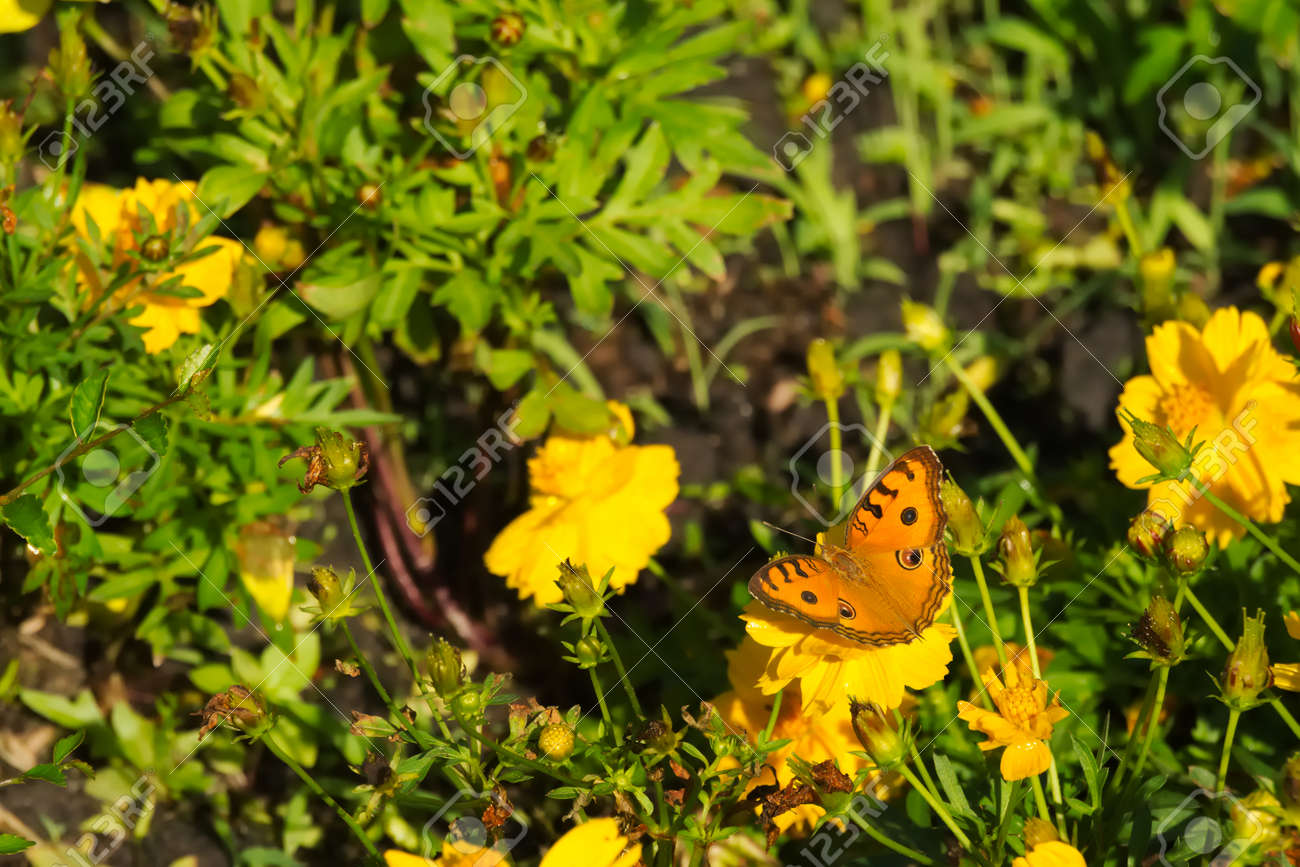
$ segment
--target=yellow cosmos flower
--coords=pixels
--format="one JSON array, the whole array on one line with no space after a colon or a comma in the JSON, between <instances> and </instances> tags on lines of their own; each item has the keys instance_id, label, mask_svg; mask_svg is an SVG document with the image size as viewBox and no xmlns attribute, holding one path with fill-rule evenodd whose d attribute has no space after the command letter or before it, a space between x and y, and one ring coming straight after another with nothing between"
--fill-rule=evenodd
<instances>
[{"instance_id":1,"label":"yellow cosmos flower","mask_svg":"<svg viewBox=\"0 0 1300 867\"><path fill-rule=\"evenodd\" d=\"M113 269L131 259L133 253L148 252L138 250L138 235L147 229L139 214L140 207L151 215L160 236L178 230L183 233L197 223L204 208L190 191L197 185L193 182L175 183L164 180L147 181L141 177L133 188L121 190L101 184L87 183L82 188L72 214L72 222L80 237L88 238L88 217L93 219L101 239L112 244L112 256L106 267ZM158 353L173 345L180 335L199 332L200 308L209 306L225 296L235 277L235 270L243 256L244 248L238 241L213 236L197 242L196 251L212 250L201 257L156 276L158 286L174 276L180 276L180 285L200 291L202 296L185 298L165 293L140 292L139 278L114 290L114 302L124 308L143 305L144 309L128 322L146 329L142 337L147 352ZM78 278L92 299L105 291L106 275L100 273L85 255L78 255ZM187 225L179 226L181 202L187 206Z\"/></svg>"},{"instance_id":2,"label":"yellow cosmos flower","mask_svg":"<svg viewBox=\"0 0 1300 867\"><path fill-rule=\"evenodd\" d=\"M1277 663L1270 666L1275 686L1281 689L1294 692L1300 692L1300 664L1290 663ZM1300 640L1300 614L1291 610L1284 618L1284 624L1287 632L1292 639Z\"/></svg>"},{"instance_id":3,"label":"yellow cosmos flower","mask_svg":"<svg viewBox=\"0 0 1300 867\"><path fill-rule=\"evenodd\" d=\"M793 781L794 775L787 765L787 759L795 755L813 765L831 758L842 771L852 777L859 771L872 765L869 761L853 754L863 749L856 738L847 706L839 707L832 713L810 713L803 705L798 684L793 684L785 689L773 731L773 739L790 740L787 745L770 754L766 764L771 767L780 786L785 787ZM718 697L712 703L728 727L746 733L753 742L768 724L774 699L764 694L754 685L761 674L767 659L765 648L747 640L737 649L727 653L729 678L734 688ZM803 831L810 830L825 811L820 805L806 804L778 816L774 820L781 833L794 828ZM771 783L771 775L765 772L752 780L748 788ZM879 787L875 794L884 796Z\"/></svg>"},{"instance_id":4,"label":"yellow cosmos flower","mask_svg":"<svg viewBox=\"0 0 1300 867\"><path fill-rule=\"evenodd\" d=\"M507 585L517 590L522 600L532 596L538 606L560 602L563 594L556 582L559 564L567 559L576 564L585 564L596 581L613 567L610 586L620 589L634 582L653 554L669 540L670 526L664 511L678 494L679 466L673 449L667 445L635 446L618 444L632 439L633 421L628 408L612 401L609 406L626 431L625 436L609 434L582 437L553 432L529 463L531 492L530 509L501 530L484 557L489 572L506 577Z\"/></svg>"},{"instance_id":5,"label":"yellow cosmos flower","mask_svg":"<svg viewBox=\"0 0 1300 867\"><path fill-rule=\"evenodd\" d=\"M746 623L747 638L740 651L747 653L762 653L765 657L756 685L763 694L771 695L797 680L808 713L828 713L835 709L846 709L849 695L888 709L902 705L905 689L921 690L944 678L952 658L950 644L956 633L950 625L938 622L923 630L919 639L886 647L869 647L812 626L787 615L776 613L757 602L751 602L740 616ZM761 646L759 651L744 646L751 643ZM948 607L946 599L940 611Z\"/></svg>"},{"instance_id":6,"label":"yellow cosmos flower","mask_svg":"<svg viewBox=\"0 0 1300 867\"><path fill-rule=\"evenodd\" d=\"M1086 867L1086 863L1081 853L1071 845L1058 840L1039 843L1027 851L1026 856L1015 858L1012 863L1012 867Z\"/></svg>"},{"instance_id":7,"label":"yellow cosmos flower","mask_svg":"<svg viewBox=\"0 0 1300 867\"><path fill-rule=\"evenodd\" d=\"M1049 703L1047 682L1033 678L1027 659L1010 664L1004 671L1005 687L991 668L984 672L982 679L996 707L996 712L983 709L965 701L958 701L959 718L967 722L971 730L988 735L990 739L978 745L983 751L1005 747L1000 766L1001 775L1008 781L1022 779L1042 773L1048 769L1052 756L1048 744L1054 724L1069 715L1054 695Z\"/></svg>"},{"instance_id":8,"label":"yellow cosmos flower","mask_svg":"<svg viewBox=\"0 0 1300 867\"><path fill-rule=\"evenodd\" d=\"M0 33L14 33L24 31L36 25L41 20L52 4L52 0L0 0Z\"/></svg>"},{"instance_id":9,"label":"yellow cosmos flower","mask_svg":"<svg viewBox=\"0 0 1300 867\"><path fill-rule=\"evenodd\" d=\"M490 849L469 846L463 841L455 843L445 839L440 855L433 860L420 856L398 850L388 850L384 852L385 867L496 867L507 863L504 853Z\"/></svg>"},{"instance_id":10,"label":"yellow cosmos flower","mask_svg":"<svg viewBox=\"0 0 1300 867\"><path fill-rule=\"evenodd\" d=\"M634 867L640 859L641 844L629 845L629 840L619 832L617 821L611 818L597 818L576 826L562 836L541 860L540 867Z\"/></svg>"},{"instance_id":11,"label":"yellow cosmos flower","mask_svg":"<svg viewBox=\"0 0 1300 867\"><path fill-rule=\"evenodd\" d=\"M1160 426L1168 426L1182 440L1195 428L1195 440L1204 442L1191 470L1209 490L1235 509L1256 521L1277 522L1290 498L1285 485L1300 483L1300 384L1294 382L1295 367L1273 347L1265 321L1255 314L1227 308L1216 311L1200 332L1185 322L1171 321L1158 326L1145 342L1151 373L1127 381L1118 406ZM1222 546L1245 533L1241 526L1221 514L1208 500L1200 497L1190 481L1139 485L1139 479L1152 474L1152 467L1137 453L1132 432L1127 430L1122 441L1110 450L1111 465L1121 483L1131 488L1149 487L1148 506L1176 523L1190 523Z\"/></svg>"}]
</instances>

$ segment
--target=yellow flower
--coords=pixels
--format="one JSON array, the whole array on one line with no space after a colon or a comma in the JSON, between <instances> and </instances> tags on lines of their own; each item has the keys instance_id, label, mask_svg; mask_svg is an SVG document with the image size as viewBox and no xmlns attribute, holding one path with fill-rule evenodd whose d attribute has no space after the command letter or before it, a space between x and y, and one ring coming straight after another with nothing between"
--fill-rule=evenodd
<instances>
[{"instance_id":1,"label":"yellow flower","mask_svg":"<svg viewBox=\"0 0 1300 867\"><path fill-rule=\"evenodd\" d=\"M1295 368L1272 346L1266 322L1255 314L1227 308L1216 311L1200 332L1185 322L1171 321L1158 326L1145 341L1151 373L1128 380L1118 406L1160 426L1167 426L1182 440L1195 428L1194 440L1203 442L1190 471L1231 507L1257 521L1277 522L1289 500L1286 484L1300 483L1300 384L1293 383ZM1149 487L1148 506L1175 523L1190 523L1222 546L1245 532L1241 526L1224 516L1187 481L1138 484L1140 479L1154 472L1137 451L1132 431L1126 431L1124 439L1110 450L1111 464L1120 482L1131 488Z\"/></svg>"},{"instance_id":2,"label":"yellow flower","mask_svg":"<svg viewBox=\"0 0 1300 867\"><path fill-rule=\"evenodd\" d=\"M747 635L740 652L762 654L762 668L755 683L762 693L770 696L794 681L799 684L806 711L811 714L838 713L847 719L848 696L889 709L902 705L905 689L921 690L945 678L952 656L950 645L956 633L949 624L933 623L911 642L883 647L868 647L770 610L758 602L750 603L741 616L746 622ZM946 599L940 611L948 607Z\"/></svg>"},{"instance_id":3,"label":"yellow flower","mask_svg":"<svg viewBox=\"0 0 1300 867\"><path fill-rule=\"evenodd\" d=\"M469 846L465 841L455 842L444 840L440 855L433 860L398 850L388 850L384 852L385 867L493 867L507 863L504 853L490 849Z\"/></svg>"},{"instance_id":4,"label":"yellow flower","mask_svg":"<svg viewBox=\"0 0 1300 867\"><path fill-rule=\"evenodd\" d=\"M0 33L15 33L29 29L37 24L52 5L52 0L0 0Z\"/></svg>"},{"instance_id":5,"label":"yellow flower","mask_svg":"<svg viewBox=\"0 0 1300 867\"><path fill-rule=\"evenodd\" d=\"M996 712L983 709L965 701L958 701L959 718L967 722L971 730L988 735L989 740L978 744L983 751L1005 747L1000 767L1003 778L1010 781L1037 775L1047 770L1052 758L1048 744L1054 724L1068 715L1055 695L1049 703L1047 682L1033 678L1026 658L1012 663L1004 671L1005 687L991 668L984 672L982 679L996 707Z\"/></svg>"},{"instance_id":6,"label":"yellow flower","mask_svg":"<svg viewBox=\"0 0 1300 867\"><path fill-rule=\"evenodd\" d=\"M1086 863L1081 853L1071 845L1058 840L1039 843L1028 850L1025 856L1015 858L1012 863L1012 867L1086 867Z\"/></svg>"},{"instance_id":7,"label":"yellow flower","mask_svg":"<svg viewBox=\"0 0 1300 867\"><path fill-rule=\"evenodd\" d=\"M110 270L129 262L134 254L150 252L140 249L138 235L148 229L138 212L141 207L152 216L164 255L168 254L165 237L174 230L184 234L201 218L203 207L191 192L194 182L174 183L164 180L148 181L140 177L133 188L122 190L89 182L82 187L72 215L72 222L80 237L88 238L88 217L94 221L101 239L112 246L112 258L106 265ZM201 297L179 297L168 293L141 292L141 279L136 279L114 290L114 303L122 309L141 305L145 308L128 322L147 330L141 335L148 353L157 353L171 346L182 333L191 334L199 332L199 310L226 296L245 248L237 241L213 236L197 241L195 251L212 250L154 278L157 286L178 275L181 285L200 291ZM92 300L105 290L105 278L85 255L77 255L79 280ZM187 206L186 225L179 225L181 202Z\"/></svg>"},{"instance_id":8,"label":"yellow flower","mask_svg":"<svg viewBox=\"0 0 1300 867\"><path fill-rule=\"evenodd\" d=\"M250 524L242 528L235 547L241 581L249 594L269 617L276 622L283 621L288 613L294 584L295 546L294 537L283 528L272 523L263 521Z\"/></svg>"},{"instance_id":9,"label":"yellow flower","mask_svg":"<svg viewBox=\"0 0 1300 867\"><path fill-rule=\"evenodd\" d=\"M774 771L777 783L783 788L792 782L794 775L787 765L787 760L794 755L813 764L830 759L835 760L839 769L851 777L872 763L852 754L862 749L854 733L847 704L830 713L813 713L803 706L798 684L793 684L783 691L781 704L773 730L773 739L790 740L788 744L769 755L766 764ZM734 688L717 697L713 703L720 716L729 727L746 733L752 742L767 727L774 699L754 686L766 662L766 650L752 641L744 641L738 649L727 653L729 678ZM778 816L774 820L780 832L794 827L804 831L810 830L825 811L820 805L806 804ZM771 776L765 772L751 780L748 789L770 782Z\"/></svg>"},{"instance_id":10,"label":"yellow flower","mask_svg":"<svg viewBox=\"0 0 1300 867\"><path fill-rule=\"evenodd\" d=\"M598 580L613 567L610 586L620 589L634 582L653 554L669 540L670 526L664 511L678 494L679 465L672 447L619 445L612 434L581 437L559 432L551 434L529 463L531 491L530 509L501 530L484 557L489 572L506 577L507 585L517 590L521 599L532 596L538 605L557 603L563 598L557 582L559 564L565 560L586 565L593 579ZM626 430L624 441L630 440L633 430L632 416L625 406L611 402L610 407Z\"/></svg>"},{"instance_id":11,"label":"yellow flower","mask_svg":"<svg viewBox=\"0 0 1300 867\"><path fill-rule=\"evenodd\" d=\"M1274 681L1273 685L1281 689L1294 692L1300 692L1300 664L1290 663L1277 663L1270 666ZM1300 614L1294 611L1289 611L1284 617L1284 624L1287 632L1292 639L1300 640Z\"/></svg>"},{"instance_id":12,"label":"yellow flower","mask_svg":"<svg viewBox=\"0 0 1300 867\"><path fill-rule=\"evenodd\" d=\"M540 867L634 867L640 859L641 844L629 845L629 840L619 832L617 821L611 818L597 818L576 826L562 836L541 860Z\"/></svg>"}]
</instances>

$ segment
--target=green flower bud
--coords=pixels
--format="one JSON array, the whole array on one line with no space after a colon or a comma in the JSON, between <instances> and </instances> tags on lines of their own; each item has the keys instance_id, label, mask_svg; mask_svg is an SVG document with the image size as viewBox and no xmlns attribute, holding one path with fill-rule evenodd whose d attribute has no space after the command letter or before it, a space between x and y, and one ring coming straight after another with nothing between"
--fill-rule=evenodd
<instances>
[{"instance_id":1,"label":"green flower bud","mask_svg":"<svg viewBox=\"0 0 1300 867\"><path fill-rule=\"evenodd\" d=\"M1254 618L1248 616L1243 609L1243 631L1233 651L1229 654L1221 686L1222 698L1226 704L1239 710L1245 710L1259 703L1258 695L1272 684L1272 676L1267 649L1264 642L1264 614L1261 609Z\"/></svg>"},{"instance_id":2,"label":"green flower bud","mask_svg":"<svg viewBox=\"0 0 1300 867\"><path fill-rule=\"evenodd\" d=\"M571 611L586 622L601 615L604 610L604 597L596 588L585 565L575 567L570 561L566 560L559 565L559 574L557 582Z\"/></svg>"},{"instance_id":3,"label":"green flower bud","mask_svg":"<svg viewBox=\"0 0 1300 867\"><path fill-rule=\"evenodd\" d=\"M271 728L273 721L264 699L241 684L234 684L225 691L212 695L199 715L204 719L199 734L200 739L226 722L255 740Z\"/></svg>"},{"instance_id":4,"label":"green flower bud","mask_svg":"<svg viewBox=\"0 0 1300 867\"><path fill-rule=\"evenodd\" d=\"M23 116L13 110L11 100L0 101L0 167L11 167L22 158L28 135L23 132ZM2 185L7 175L7 169L0 172L0 185Z\"/></svg>"},{"instance_id":5,"label":"green flower bud","mask_svg":"<svg viewBox=\"0 0 1300 867\"><path fill-rule=\"evenodd\" d=\"M578 641L574 648L575 659L579 667L583 670L593 668L605 660L604 649L598 638L594 635L588 635Z\"/></svg>"},{"instance_id":6,"label":"green flower bud","mask_svg":"<svg viewBox=\"0 0 1300 867\"><path fill-rule=\"evenodd\" d=\"M894 403L902 391L902 362L901 355L897 349L889 349L882 353L878 361L876 373L875 398L878 405L886 405Z\"/></svg>"},{"instance_id":7,"label":"green flower bud","mask_svg":"<svg viewBox=\"0 0 1300 867\"><path fill-rule=\"evenodd\" d=\"M144 240L141 246L141 254L147 261L154 262L159 262L166 258L168 254L170 246L166 238L159 235L153 235Z\"/></svg>"},{"instance_id":8,"label":"green flower bud","mask_svg":"<svg viewBox=\"0 0 1300 867\"><path fill-rule=\"evenodd\" d=\"M449 698L460 691L465 681L466 673L460 651L443 638L438 638L428 652L426 660L430 679L435 692L444 699Z\"/></svg>"},{"instance_id":9,"label":"green flower bud","mask_svg":"<svg viewBox=\"0 0 1300 867\"><path fill-rule=\"evenodd\" d=\"M1158 664L1173 665L1182 659L1185 647L1184 636L1180 618L1170 601L1162 595L1156 595L1131 631L1132 638L1140 644L1150 659Z\"/></svg>"},{"instance_id":10,"label":"green flower bud","mask_svg":"<svg viewBox=\"0 0 1300 867\"><path fill-rule=\"evenodd\" d=\"M956 483L950 480L944 480L940 486L940 500L948 519L947 527L952 536L954 550L959 554L966 556L976 556L983 550L985 541L985 529L970 498Z\"/></svg>"},{"instance_id":11,"label":"green flower bud","mask_svg":"<svg viewBox=\"0 0 1300 867\"><path fill-rule=\"evenodd\" d=\"M1281 790L1286 805L1293 808L1300 805L1300 752L1296 752L1289 757L1283 767L1283 778L1281 782Z\"/></svg>"},{"instance_id":12,"label":"green flower bud","mask_svg":"<svg viewBox=\"0 0 1300 867\"><path fill-rule=\"evenodd\" d=\"M1027 852L1039 844L1061 840L1059 834L1050 822L1035 817L1026 820L1024 824L1023 838Z\"/></svg>"},{"instance_id":13,"label":"green flower bud","mask_svg":"<svg viewBox=\"0 0 1300 867\"><path fill-rule=\"evenodd\" d=\"M946 349L949 342L949 331L936 311L927 305L905 299L902 302L902 318L904 329L909 339L928 352L935 353Z\"/></svg>"},{"instance_id":14,"label":"green flower bud","mask_svg":"<svg viewBox=\"0 0 1300 867\"><path fill-rule=\"evenodd\" d=\"M1193 459L1190 433L1186 444L1180 442L1170 429L1144 421L1130 412L1126 418L1134 435L1134 445L1143 458L1157 470L1157 477L1169 480L1182 480L1191 468Z\"/></svg>"},{"instance_id":15,"label":"green flower bud","mask_svg":"<svg viewBox=\"0 0 1300 867\"><path fill-rule=\"evenodd\" d=\"M1128 544L1143 557L1156 558L1164 549L1165 542L1170 533L1170 525L1168 519L1159 512L1148 509L1140 513L1131 521L1127 536Z\"/></svg>"},{"instance_id":16,"label":"green flower bud","mask_svg":"<svg viewBox=\"0 0 1300 867\"><path fill-rule=\"evenodd\" d=\"M810 343L807 352L807 369L812 382L814 392L819 399L829 401L837 400L844 392L844 378L836 360L833 347L826 339L818 338Z\"/></svg>"},{"instance_id":17,"label":"green flower bud","mask_svg":"<svg viewBox=\"0 0 1300 867\"><path fill-rule=\"evenodd\" d=\"M317 427L316 432L316 444L309 447L301 447L280 460L278 465L282 466L289 460L301 458L307 461L308 467L303 481L299 483L299 490L306 494L320 484L344 492L356 485L367 472L369 461L369 450L365 443L323 427Z\"/></svg>"},{"instance_id":18,"label":"green flower bud","mask_svg":"<svg viewBox=\"0 0 1300 867\"><path fill-rule=\"evenodd\" d=\"M494 42L506 47L516 45L521 39L526 27L525 20L517 12L506 12L499 15L491 22L489 32Z\"/></svg>"},{"instance_id":19,"label":"green flower bud","mask_svg":"<svg viewBox=\"0 0 1300 867\"><path fill-rule=\"evenodd\" d=\"M907 756L906 731L900 732L890 724L882 708L873 703L864 703L850 697L850 710L853 730L859 742L878 767L882 769L890 769L904 760Z\"/></svg>"},{"instance_id":20,"label":"green flower bud","mask_svg":"<svg viewBox=\"0 0 1300 867\"><path fill-rule=\"evenodd\" d=\"M1017 587L1031 587L1036 583L1038 575L1038 565L1032 547L1027 526L1016 516L1012 516L1005 524L998 543L998 549L1001 560L1001 571L1005 582Z\"/></svg>"},{"instance_id":21,"label":"green flower bud","mask_svg":"<svg viewBox=\"0 0 1300 867\"><path fill-rule=\"evenodd\" d=\"M1208 553L1208 544L1204 533L1192 526L1185 525L1167 536L1164 545L1166 555L1171 566L1178 574L1189 575L1200 570Z\"/></svg>"},{"instance_id":22,"label":"green flower bud","mask_svg":"<svg viewBox=\"0 0 1300 867\"><path fill-rule=\"evenodd\" d=\"M51 78L66 98L74 102L80 100L90 93L93 77L86 45L74 21L64 19L59 27L60 47L49 52L48 71Z\"/></svg>"}]
</instances>

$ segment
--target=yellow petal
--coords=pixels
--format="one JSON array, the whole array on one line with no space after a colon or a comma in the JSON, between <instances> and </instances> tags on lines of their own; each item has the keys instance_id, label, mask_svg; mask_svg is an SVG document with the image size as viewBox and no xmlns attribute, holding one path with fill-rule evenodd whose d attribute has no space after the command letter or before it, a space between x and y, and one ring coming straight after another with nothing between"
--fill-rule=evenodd
<instances>
[{"instance_id":1,"label":"yellow petal","mask_svg":"<svg viewBox=\"0 0 1300 867\"><path fill-rule=\"evenodd\" d=\"M1284 624L1287 632L1290 637L1296 640L1300 640L1300 614L1293 610L1284 615Z\"/></svg>"},{"instance_id":2,"label":"yellow petal","mask_svg":"<svg viewBox=\"0 0 1300 867\"><path fill-rule=\"evenodd\" d=\"M0 33L12 33L24 31L36 25L46 13L52 4L52 0L0 0Z\"/></svg>"},{"instance_id":3,"label":"yellow petal","mask_svg":"<svg viewBox=\"0 0 1300 867\"><path fill-rule=\"evenodd\" d=\"M561 837L542 859L540 867L632 867L640 858L641 847L638 843L628 848L628 839L619 833L617 821L611 818L597 818L576 826Z\"/></svg>"},{"instance_id":4,"label":"yellow petal","mask_svg":"<svg viewBox=\"0 0 1300 867\"><path fill-rule=\"evenodd\" d=\"M1013 862L1013 867L1088 867L1082 855L1078 850L1066 843L1058 840L1040 843L1032 848L1025 857L1018 857Z\"/></svg>"},{"instance_id":5,"label":"yellow petal","mask_svg":"<svg viewBox=\"0 0 1300 867\"><path fill-rule=\"evenodd\" d=\"M1300 692L1300 664L1286 664L1278 663L1270 667L1273 674L1275 686L1286 691Z\"/></svg>"},{"instance_id":6,"label":"yellow petal","mask_svg":"<svg viewBox=\"0 0 1300 867\"><path fill-rule=\"evenodd\" d=\"M1051 752L1045 742L1035 739L1016 741L1005 748L1001 759L1000 771L1004 779L1008 781L1023 779L1043 773L1047 770L1051 762Z\"/></svg>"},{"instance_id":7,"label":"yellow petal","mask_svg":"<svg viewBox=\"0 0 1300 867\"><path fill-rule=\"evenodd\" d=\"M1165 390L1176 384L1191 382L1207 385L1217 380L1217 366L1201 340L1201 335L1188 323L1180 321L1168 321L1156 327L1145 342L1151 374Z\"/></svg>"}]
</instances>

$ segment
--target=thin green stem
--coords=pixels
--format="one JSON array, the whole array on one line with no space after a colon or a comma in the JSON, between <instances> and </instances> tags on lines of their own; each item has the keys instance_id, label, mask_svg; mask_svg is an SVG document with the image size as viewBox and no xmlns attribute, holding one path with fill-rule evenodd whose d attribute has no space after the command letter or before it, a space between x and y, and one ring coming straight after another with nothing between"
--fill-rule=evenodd
<instances>
[{"instance_id":1,"label":"thin green stem","mask_svg":"<svg viewBox=\"0 0 1300 867\"><path fill-rule=\"evenodd\" d=\"M1029 605L1028 588L1022 586L1017 588L1019 597L1020 609L1025 631L1027 648L1034 678L1038 680L1042 680L1036 645L1035 634L1033 629Z\"/></svg>"},{"instance_id":2,"label":"thin green stem","mask_svg":"<svg viewBox=\"0 0 1300 867\"><path fill-rule=\"evenodd\" d=\"M639 718L643 715L639 700L628 678L626 669L615 645L608 631L600 619L596 619L594 624L603 643L607 647L633 711Z\"/></svg>"},{"instance_id":3,"label":"thin green stem","mask_svg":"<svg viewBox=\"0 0 1300 867\"><path fill-rule=\"evenodd\" d=\"M980 701L986 709L993 709L993 702L985 689L978 689L981 683L980 676L964 628L955 599L950 606L951 619L957 634L959 645L971 676L976 685Z\"/></svg>"},{"instance_id":4,"label":"thin green stem","mask_svg":"<svg viewBox=\"0 0 1300 867\"><path fill-rule=\"evenodd\" d=\"M622 746L622 732L614 726L606 701L606 697L596 667L592 666L588 671L606 729L613 734L616 746Z\"/></svg>"},{"instance_id":5,"label":"thin green stem","mask_svg":"<svg viewBox=\"0 0 1300 867\"><path fill-rule=\"evenodd\" d=\"M763 732L763 740L766 741L770 740L778 719L783 699L784 687L775 694L771 711L766 725Z\"/></svg>"},{"instance_id":6,"label":"thin green stem","mask_svg":"<svg viewBox=\"0 0 1300 867\"><path fill-rule=\"evenodd\" d=\"M1047 805L1041 781L1039 775L1035 775L1030 778L1031 781L1039 816L1043 821L1051 822L1052 818Z\"/></svg>"},{"instance_id":7,"label":"thin green stem","mask_svg":"<svg viewBox=\"0 0 1300 867\"><path fill-rule=\"evenodd\" d=\"M1296 573L1300 575L1300 563L1280 547L1274 538L1260 529L1255 523L1228 505L1216 495L1204 487L1200 487L1203 496L1224 514L1241 525L1252 535Z\"/></svg>"},{"instance_id":8,"label":"thin green stem","mask_svg":"<svg viewBox=\"0 0 1300 867\"><path fill-rule=\"evenodd\" d=\"M1118 197L1115 206L1116 216L1127 239L1132 254L1135 259L1140 259L1144 254L1144 248L1137 231L1135 223L1129 209L1126 197Z\"/></svg>"},{"instance_id":9,"label":"thin green stem","mask_svg":"<svg viewBox=\"0 0 1300 867\"><path fill-rule=\"evenodd\" d=\"M1170 670L1170 666L1160 666L1157 676L1157 683L1155 697L1150 711L1146 719L1138 755L1133 773L1135 780L1139 777L1144 767L1155 730L1158 726L1163 706Z\"/></svg>"},{"instance_id":10,"label":"thin green stem","mask_svg":"<svg viewBox=\"0 0 1300 867\"><path fill-rule=\"evenodd\" d=\"M1007 808L999 819L999 826L994 848L999 856L1004 849L1006 837L1009 829L1010 819L1014 811L1011 807L1016 801L1020 780L1010 781L1003 780L1003 785L1010 785L1010 791L1006 802Z\"/></svg>"},{"instance_id":11,"label":"thin green stem","mask_svg":"<svg viewBox=\"0 0 1300 867\"><path fill-rule=\"evenodd\" d=\"M409 667L414 678L418 683L420 675L414 656L393 615L380 579L373 566L359 529L349 491L344 491L343 496L347 515L353 536L366 569L382 614L389 629L395 646Z\"/></svg>"},{"instance_id":12,"label":"thin green stem","mask_svg":"<svg viewBox=\"0 0 1300 867\"><path fill-rule=\"evenodd\" d=\"M996 615L990 595L979 555L971 555L970 560L989 628L992 636L993 642L1001 667L1005 670L1008 661L1003 640L997 624Z\"/></svg>"},{"instance_id":13,"label":"thin green stem","mask_svg":"<svg viewBox=\"0 0 1300 867\"><path fill-rule=\"evenodd\" d=\"M1268 700L1296 738L1300 740L1300 725L1295 718L1283 705L1280 697L1275 695Z\"/></svg>"},{"instance_id":14,"label":"thin green stem","mask_svg":"<svg viewBox=\"0 0 1300 867\"><path fill-rule=\"evenodd\" d=\"M346 621L342 621L341 626L354 655L368 679L387 707L400 719L405 720L405 718L396 707L385 687L367 658L362 654Z\"/></svg>"},{"instance_id":15,"label":"thin green stem","mask_svg":"<svg viewBox=\"0 0 1300 867\"><path fill-rule=\"evenodd\" d=\"M961 846L968 850L972 847L970 840L956 823L948 810L929 790L905 764L899 764L899 771L914 789L918 792L958 841Z\"/></svg>"},{"instance_id":16,"label":"thin green stem","mask_svg":"<svg viewBox=\"0 0 1300 867\"><path fill-rule=\"evenodd\" d=\"M831 465L832 511L837 513L841 505L843 481L842 452L842 432L839 420L839 413L838 400L829 396L824 400L829 424L830 456Z\"/></svg>"},{"instance_id":17,"label":"thin green stem","mask_svg":"<svg viewBox=\"0 0 1300 867\"><path fill-rule=\"evenodd\" d=\"M263 742L278 759L295 772L312 791L334 810L362 844L376 864L382 862L382 856L364 831L344 808L336 802L334 798L325 791L314 778L295 761L287 753L278 743L275 735L272 733L263 738Z\"/></svg>"},{"instance_id":18,"label":"thin green stem","mask_svg":"<svg viewBox=\"0 0 1300 867\"><path fill-rule=\"evenodd\" d=\"M920 852L895 841L886 836L867 822L854 809L849 809L843 814L879 844L904 857L920 865L933 865L937 862Z\"/></svg>"},{"instance_id":19,"label":"thin green stem","mask_svg":"<svg viewBox=\"0 0 1300 867\"><path fill-rule=\"evenodd\" d=\"M1235 643L1227 635L1210 612L1206 609L1188 583L1183 592L1185 598L1226 649L1231 652L1235 647Z\"/></svg>"},{"instance_id":20,"label":"thin green stem","mask_svg":"<svg viewBox=\"0 0 1300 867\"><path fill-rule=\"evenodd\" d=\"M1026 644L1034 677L1037 681L1042 679L1040 664L1037 652L1035 634L1030 611L1028 588L1021 586L1018 590L1020 610L1026 637ZM1056 808L1056 825L1064 834L1064 809L1063 796L1055 757L1053 754L1048 769L1048 774L1053 803ZM1041 797L1041 785L1035 776L1035 793Z\"/></svg>"},{"instance_id":21,"label":"thin green stem","mask_svg":"<svg viewBox=\"0 0 1300 867\"><path fill-rule=\"evenodd\" d=\"M1230 752L1235 736L1237 726L1241 711L1236 708L1230 708L1229 716L1224 738L1220 761L1216 778L1216 792L1223 792L1230 758Z\"/></svg>"},{"instance_id":22,"label":"thin green stem","mask_svg":"<svg viewBox=\"0 0 1300 867\"><path fill-rule=\"evenodd\" d=\"M965 388L971 399L978 406L988 422L997 434L1021 471L1032 480L1036 478L1032 463L1010 430L980 388L974 382L951 354L945 360L945 365L961 385Z\"/></svg>"},{"instance_id":23,"label":"thin green stem","mask_svg":"<svg viewBox=\"0 0 1300 867\"><path fill-rule=\"evenodd\" d=\"M874 478L879 468L883 455L883 445L887 438L894 401L890 399L885 401L880 404L874 435L864 479L868 482Z\"/></svg>"}]
</instances>

